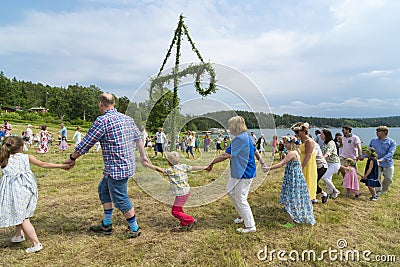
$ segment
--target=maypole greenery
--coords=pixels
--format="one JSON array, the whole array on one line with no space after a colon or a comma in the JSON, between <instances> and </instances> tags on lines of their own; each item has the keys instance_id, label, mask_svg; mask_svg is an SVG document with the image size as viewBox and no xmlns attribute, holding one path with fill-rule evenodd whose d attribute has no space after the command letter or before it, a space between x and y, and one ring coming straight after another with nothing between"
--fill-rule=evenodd
<instances>
[{"instance_id":1,"label":"maypole greenery","mask_svg":"<svg viewBox=\"0 0 400 267\"><path fill-rule=\"evenodd\" d=\"M152 79L149 92L151 101L154 101L153 96L155 89L160 89L163 95L164 84L169 84L172 79L174 83L171 117L171 146L175 150L176 127L176 120L179 111L178 88L180 79L192 75L195 79L195 86L197 93L204 97L216 92L216 74L211 64L204 62L203 58L189 34L188 27L185 25L183 13L181 15L171 43L158 74L156 78ZM194 51L201 63L199 64L191 64L186 68L182 70L179 70L180 58L181 54L180 52L182 39L182 35L186 35L187 39L191 45L192 51ZM175 45L176 45L175 64L171 74L161 75ZM210 80L208 88L202 88L201 81L201 75L208 73Z\"/></svg>"}]
</instances>

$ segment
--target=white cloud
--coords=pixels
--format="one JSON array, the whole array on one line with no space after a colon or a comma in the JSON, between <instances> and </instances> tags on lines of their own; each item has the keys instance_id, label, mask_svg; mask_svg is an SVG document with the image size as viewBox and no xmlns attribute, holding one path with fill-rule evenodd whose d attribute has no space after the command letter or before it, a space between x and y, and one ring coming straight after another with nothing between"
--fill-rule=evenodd
<instances>
[{"instance_id":1,"label":"white cloud","mask_svg":"<svg viewBox=\"0 0 400 267\"><path fill-rule=\"evenodd\" d=\"M374 70L366 72L360 74L360 75L365 76L376 77L389 76L395 72L399 72L396 70Z\"/></svg>"},{"instance_id":2,"label":"white cloud","mask_svg":"<svg viewBox=\"0 0 400 267\"><path fill-rule=\"evenodd\" d=\"M86 7L57 12L44 12L39 9L26 11L25 16L16 23L0 26L0 70L4 71L6 76L57 86L79 83L83 85L94 84L107 91L115 90L117 95L128 95L150 76L156 74L160 67L172 38L180 14L183 13L192 38L205 60L228 65L247 75L262 91L276 113L311 114L363 114L393 114L395 103L388 97L400 98L398 91L400 85L399 68L400 57L398 51L400 44L397 27L400 22L398 14L400 1L363 1L359 0L326 2L302 1L288 4L265 1L128 1L92 0L85 3ZM182 48L182 62L198 61L184 36ZM174 58L173 53L167 67L172 67Z\"/></svg>"}]
</instances>

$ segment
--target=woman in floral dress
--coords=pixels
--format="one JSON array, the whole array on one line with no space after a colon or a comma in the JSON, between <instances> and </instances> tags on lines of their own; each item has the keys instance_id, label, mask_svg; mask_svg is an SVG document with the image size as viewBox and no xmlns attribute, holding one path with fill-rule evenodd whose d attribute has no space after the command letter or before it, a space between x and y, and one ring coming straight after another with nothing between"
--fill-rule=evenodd
<instances>
[{"instance_id":1,"label":"woman in floral dress","mask_svg":"<svg viewBox=\"0 0 400 267\"><path fill-rule=\"evenodd\" d=\"M289 216L289 221L283 225L287 228L292 228L295 223L308 223L314 226L315 222L313 210L306 182L302 170L298 148L300 144L300 140L295 137L284 136L282 139L285 147L288 152L285 158L281 162L270 167L263 167L264 172L282 167L282 166L286 165L280 198L280 204L283 205Z\"/></svg>"},{"instance_id":2,"label":"woman in floral dress","mask_svg":"<svg viewBox=\"0 0 400 267\"><path fill-rule=\"evenodd\" d=\"M49 134L47 130L47 126L45 125L44 124L41 128L40 137L40 142L39 147L36 152L37 153L45 154L46 153L49 151L49 143L48 145L49 138Z\"/></svg>"}]
</instances>

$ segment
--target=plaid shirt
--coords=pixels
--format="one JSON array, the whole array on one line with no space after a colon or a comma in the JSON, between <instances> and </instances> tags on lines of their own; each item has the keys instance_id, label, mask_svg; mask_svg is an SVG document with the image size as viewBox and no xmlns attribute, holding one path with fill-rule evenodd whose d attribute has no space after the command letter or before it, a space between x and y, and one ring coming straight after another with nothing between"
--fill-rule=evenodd
<instances>
[{"instance_id":1,"label":"plaid shirt","mask_svg":"<svg viewBox=\"0 0 400 267\"><path fill-rule=\"evenodd\" d=\"M184 164L178 164L168 168L164 169L164 174L168 176L170 180L170 185L173 192L175 196L183 196L189 193L190 191L190 187L188 181L188 177L187 173L191 170L191 166Z\"/></svg>"},{"instance_id":2,"label":"plaid shirt","mask_svg":"<svg viewBox=\"0 0 400 267\"><path fill-rule=\"evenodd\" d=\"M119 112L114 108L108 110L101 116L97 118L81 142L76 146L75 151L80 154L84 154L88 152L91 147L98 141L101 143L104 165L104 176L110 176L116 180L121 180L126 179L134 175L135 171L134 142L141 140L141 134L134 122L133 119Z\"/></svg>"}]
</instances>

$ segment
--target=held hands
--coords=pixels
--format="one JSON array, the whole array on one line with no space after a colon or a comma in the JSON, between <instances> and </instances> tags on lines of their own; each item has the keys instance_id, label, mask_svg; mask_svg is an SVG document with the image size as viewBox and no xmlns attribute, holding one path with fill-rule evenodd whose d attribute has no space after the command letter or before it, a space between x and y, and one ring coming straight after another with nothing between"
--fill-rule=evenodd
<instances>
[{"instance_id":1,"label":"held hands","mask_svg":"<svg viewBox=\"0 0 400 267\"><path fill-rule=\"evenodd\" d=\"M66 170L70 170L72 168L71 165L67 164L65 164L63 163L61 167L61 169Z\"/></svg>"},{"instance_id":2,"label":"held hands","mask_svg":"<svg viewBox=\"0 0 400 267\"><path fill-rule=\"evenodd\" d=\"M73 168L75 165L75 160L67 159L62 163L62 167L61 168L65 170L69 170Z\"/></svg>"},{"instance_id":3,"label":"held hands","mask_svg":"<svg viewBox=\"0 0 400 267\"><path fill-rule=\"evenodd\" d=\"M269 166L268 168L265 162L263 162L259 161L260 164L262 168L263 173L264 172L268 172L270 170Z\"/></svg>"},{"instance_id":4,"label":"held hands","mask_svg":"<svg viewBox=\"0 0 400 267\"><path fill-rule=\"evenodd\" d=\"M262 171L265 173L269 172L271 169L270 167L267 167L265 163L263 164L262 165Z\"/></svg>"},{"instance_id":5,"label":"held hands","mask_svg":"<svg viewBox=\"0 0 400 267\"><path fill-rule=\"evenodd\" d=\"M208 172L210 172L212 170L213 166L212 162L211 164L210 164L204 169Z\"/></svg>"},{"instance_id":6,"label":"held hands","mask_svg":"<svg viewBox=\"0 0 400 267\"><path fill-rule=\"evenodd\" d=\"M142 158L141 159L141 163L144 167L148 168L146 167L152 167L152 164L151 164L149 159L146 157Z\"/></svg>"}]
</instances>

